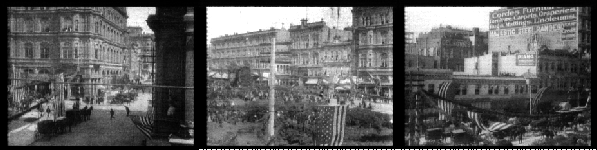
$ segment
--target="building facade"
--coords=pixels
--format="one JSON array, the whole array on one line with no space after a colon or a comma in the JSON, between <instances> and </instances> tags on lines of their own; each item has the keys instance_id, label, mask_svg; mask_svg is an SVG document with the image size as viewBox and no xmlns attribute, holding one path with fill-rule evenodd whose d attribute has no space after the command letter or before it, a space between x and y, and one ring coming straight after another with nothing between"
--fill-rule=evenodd
<instances>
[{"instance_id":1,"label":"building facade","mask_svg":"<svg viewBox=\"0 0 597 150\"><path fill-rule=\"evenodd\" d=\"M393 88L393 7L354 7L352 11L353 15L353 30L354 47L353 51L355 66L353 72L357 77L358 88L365 91L369 94L379 95L382 96L382 93L391 93ZM376 86L381 88L375 88L376 83L382 86ZM378 80L378 82L374 82L374 80Z\"/></svg>"},{"instance_id":2,"label":"building facade","mask_svg":"<svg viewBox=\"0 0 597 150\"><path fill-rule=\"evenodd\" d=\"M55 75L62 73L67 75L82 74L84 83L109 83L110 79L123 74L124 57L127 52L124 38L126 33L127 20L128 16L125 7L9 7L8 30L8 51L9 63L15 65L17 71L26 72L32 74ZM85 98L91 98L96 97L99 89L95 86L85 86ZM72 71L66 71L70 68L79 68L80 72Z\"/></svg>"},{"instance_id":3,"label":"building facade","mask_svg":"<svg viewBox=\"0 0 597 150\"><path fill-rule=\"evenodd\" d=\"M284 29L275 29L272 27L271 29L255 31L242 34L227 35L211 39L212 56L208 60L208 66L212 71L224 73L228 73L229 69L241 67L245 66L250 67L252 73L257 74L261 76L260 80L263 85L267 85L271 65L270 62L272 46L273 38L276 38L276 62L277 76L275 82L280 83L277 85L290 85L291 81L289 77L290 73L290 58L287 54L283 54L289 52L289 47L288 43L290 39L288 31Z\"/></svg>"},{"instance_id":4,"label":"building facade","mask_svg":"<svg viewBox=\"0 0 597 150\"><path fill-rule=\"evenodd\" d=\"M327 77L335 75L335 73L341 74L343 71L345 76L349 76L349 72L351 56L350 52L351 48L349 43L346 43L352 38L351 31L349 31L331 28L323 21L308 23L308 19L302 19L300 25L291 25L289 30L291 42L291 54L292 60L291 65L293 82L300 87L305 87L309 89L317 89L316 85L322 82Z\"/></svg>"},{"instance_id":5,"label":"building facade","mask_svg":"<svg viewBox=\"0 0 597 150\"><path fill-rule=\"evenodd\" d=\"M132 47L136 47L139 50L137 58L140 59L136 62L132 62L131 67L131 71L136 75L140 76L144 82L148 82L151 83L155 74L155 63L154 59L155 55L155 38L153 34L143 33L141 27L128 27L128 39L127 44Z\"/></svg>"},{"instance_id":6,"label":"building facade","mask_svg":"<svg viewBox=\"0 0 597 150\"><path fill-rule=\"evenodd\" d=\"M469 30L454 28L448 25L449 26L441 26L438 28L433 28L429 33L422 33L418 36L415 51L411 52L411 54L416 54L426 56L436 56L437 66L442 69L451 69L455 71L460 71L464 70L464 58L481 55L487 53L487 32L479 32L479 28L473 28L473 30Z\"/></svg>"}]
</instances>

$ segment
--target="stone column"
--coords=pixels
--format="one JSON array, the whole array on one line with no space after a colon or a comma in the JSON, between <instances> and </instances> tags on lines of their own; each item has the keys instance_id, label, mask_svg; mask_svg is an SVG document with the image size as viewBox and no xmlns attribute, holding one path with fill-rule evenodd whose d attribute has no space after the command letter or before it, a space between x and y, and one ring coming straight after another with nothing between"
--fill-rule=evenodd
<instances>
[{"instance_id":1,"label":"stone column","mask_svg":"<svg viewBox=\"0 0 597 150\"><path fill-rule=\"evenodd\" d=\"M149 27L155 32L156 50L155 56L156 66L156 75L154 84L159 85L176 86L181 87L186 85L185 79L186 75L186 71L184 67L186 67L187 49L185 47L186 43L184 17L187 12L186 7L158 7L156 11L156 15L150 15L147 20ZM155 137L167 137L171 132L175 132L177 126L180 121L184 121L185 110L184 106L185 100L185 90L178 88L155 88L152 99L154 100L154 117L155 119L153 131ZM171 103L175 104L176 112L171 116L166 116Z\"/></svg>"},{"instance_id":2,"label":"stone column","mask_svg":"<svg viewBox=\"0 0 597 150\"><path fill-rule=\"evenodd\" d=\"M186 85L184 86L190 87L194 87L194 7L187 7L187 14L185 14L184 19L186 23L186 33L187 37L186 52ZM194 89L186 89L185 92L185 121L189 121L194 122Z\"/></svg>"}]
</instances>

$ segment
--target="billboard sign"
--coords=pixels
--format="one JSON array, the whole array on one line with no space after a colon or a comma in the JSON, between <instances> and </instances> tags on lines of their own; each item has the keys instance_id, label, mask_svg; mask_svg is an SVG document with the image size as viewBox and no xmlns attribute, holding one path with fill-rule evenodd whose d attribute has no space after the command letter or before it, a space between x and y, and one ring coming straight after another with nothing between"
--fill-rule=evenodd
<instances>
[{"instance_id":1,"label":"billboard sign","mask_svg":"<svg viewBox=\"0 0 597 150\"><path fill-rule=\"evenodd\" d=\"M577 21L577 14L578 10L577 7L517 7L510 9L502 9L494 11L490 13L490 30L515 28L532 26L544 24L561 22L568 21Z\"/></svg>"},{"instance_id":2,"label":"billboard sign","mask_svg":"<svg viewBox=\"0 0 597 150\"><path fill-rule=\"evenodd\" d=\"M536 54L517 54L516 57L516 65L519 66L535 66L536 64Z\"/></svg>"}]
</instances>

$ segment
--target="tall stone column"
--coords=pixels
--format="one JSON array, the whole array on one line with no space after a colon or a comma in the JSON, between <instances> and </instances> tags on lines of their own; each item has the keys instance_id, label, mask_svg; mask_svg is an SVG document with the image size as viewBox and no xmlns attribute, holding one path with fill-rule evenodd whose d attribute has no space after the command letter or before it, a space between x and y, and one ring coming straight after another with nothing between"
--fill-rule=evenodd
<instances>
[{"instance_id":1,"label":"tall stone column","mask_svg":"<svg viewBox=\"0 0 597 150\"><path fill-rule=\"evenodd\" d=\"M187 14L185 14L184 19L186 23L186 33L187 37L186 48L186 80L186 87L194 87L194 7L187 7ZM185 92L185 121L189 121L194 122L194 89L186 89Z\"/></svg>"},{"instance_id":2,"label":"tall stone column","mask_svg":"<svg viewBox=\"0 0 597 150\"><path fill-rule=\"evenodd\" d=\"M154 31L156 44L155 60L156 64L156 75L154 84L172 86L182 87L186 85L185 81L186 75L186 48L185 26L184 17L187 12L186 7L158 7L156 10L156 15L150 15L147 20L149 27ZM153 137L166 137L172 132L176 132L176 128L180 122L184 121L185 117L185 90L180 88L154 88L153 96L154 104L154 120ZM174 115L168 117L167 112L172 104L175 109Z\"/></svg>"}]
</instances>

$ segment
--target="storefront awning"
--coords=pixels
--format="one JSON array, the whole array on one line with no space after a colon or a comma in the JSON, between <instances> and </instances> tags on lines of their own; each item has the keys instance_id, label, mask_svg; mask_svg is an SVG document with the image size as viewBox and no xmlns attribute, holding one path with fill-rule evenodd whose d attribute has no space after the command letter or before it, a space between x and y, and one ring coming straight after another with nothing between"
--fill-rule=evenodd
<instances>
[{"instance_id":1,"label":"storefront awning","mask_svg":"<svg viewBox=\"0 0 597 150\"><path fill-rule=\"evenodd\" d=\"M309 78L305 84L317 84L317 79L315 79L311 78L310 80Z\"/></svg>"}]
</instances>

